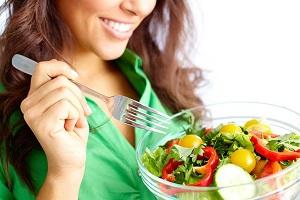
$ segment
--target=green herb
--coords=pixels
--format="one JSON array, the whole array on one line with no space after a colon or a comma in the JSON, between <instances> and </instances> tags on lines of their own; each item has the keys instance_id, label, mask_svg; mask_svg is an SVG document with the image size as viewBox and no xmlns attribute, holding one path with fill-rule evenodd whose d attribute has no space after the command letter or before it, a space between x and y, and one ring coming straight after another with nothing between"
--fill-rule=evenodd
<instances>
[{"instance_id":1,"label":"green herb","mask_svg":"<svg viewBox=\"0 0 300 200\"><path fill-rule=\"evenodd\" d=\"M250 140L250 136L245 134L246 133L235 133L237 134L227 133L229 134L223 133L221 134L219 131L222 126L223 125L220 125L207 135L203 138L206 142L208 146L213 146L216 150L220 156L220 157L225 158L235 151L240 148L244 148L254 152L254 148L253 145Z\"/></svg>"},{"instance_id":2,"label":"green herb","mask_svg":"<svg viewBox=\"0 0 300 200\"><path fill-rule=\"evenodd\" d=\"M235 138L235 139L240 145L241 146L244 148L249 150L253 152L254 150L253 144L252 144L250 140L250 136L245 134L237 134Z\"/></svg>"},{"instance_id":3,"label":"green herb","mask_svg":"<svg viewBox=\"0 0 300 200\"><path fill-rule=\"evenodd\" d=\"M176 176L176 180L175 182L179 184L189 184L197 182L202 176L201 174L197 174L193 169L194 165L188 162L185 162L185 164L179 166L174 172L175 178Z\"/></svg>"},{"instance_id":4,"label":"green herb","mask_svg":"<svg viewBox=\"0 0 300 200\"><path fill-rule=\"evenodd\" d=\"M188 182L190 178L193 171L193 166L194 165L191 164L187 165L187 170L185 174L185 182Z\"/></svg>"},{"instance_id":5,"label":"green herb","mask_svg":"<svg viewBox=\"0 0 300 200\"><path fill-rule=\"evenodd\" d=\"M202 156L204 152L203 149L203 145L198 146L200 147L195 148L190 156L192 159L192 161L193 163L197 162L197 158L199 155Z\"/></svg>"},{"instance_id":6,"label":"green herb","mask_svg":"<svg viewBox=\"0 0 300 200\"><path fill-rule=\"evenodd\" d=\"M294 162L292 161L280 161L280 164L287 167L288 166L289 166Z\"/></svg>"},{"instance_id":7,"label":"green herb","mask_svg":"<svg viewBox=\"0 0 300 200\"><path fill-rule=\"evenodd\" d=\"M216 168L218 168L226 164L230 163L230 157L225 157L224 159L223 157L219 163L218 167Z\"/></svg>"},{"instance_id":8,"label":"green herb","mask_svg":"<svg viewBox=\"0 0 300 200\"><path fill-rule=\"evenodd\" d=\"M270 150L274 151L278 151L281 152L285 149L287 149L291 151L296 151L300 149L300 135L299 135L295 133L291 133L275 138L271 138L266 141L268 141L267 146Z\"/></svg>"},{"instance_id":9,"label":"green herb","mask_svg":"<svg viewBox=\"0 0 300 200\"><path fill-rule=\"evenodd\" d=\"M179 160L180 159L180 155L177 149L173 147L170 152L169 154L166 154L167 156L165 165L169 160L169 159L174 158L172 159Z\"/></svg>"}]
</instances>

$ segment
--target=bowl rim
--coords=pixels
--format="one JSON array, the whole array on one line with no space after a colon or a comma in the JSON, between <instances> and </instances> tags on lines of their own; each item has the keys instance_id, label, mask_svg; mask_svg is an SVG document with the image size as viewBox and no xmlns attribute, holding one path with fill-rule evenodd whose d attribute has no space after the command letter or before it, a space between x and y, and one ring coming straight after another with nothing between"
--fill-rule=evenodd
<instances>
[{"instance_id":1,"label":"bowl rim","mask_svg":"<svg viewBox=\"0 0 300 200\"><path fill-rule=\"evenodd\" d=\"M167 186L176 188L180 189L196 191L210 191L223 189L228 188L238 187L250 185L255 185L262 182L267 182L270 180L275 179L282 176L283 175L288 173L299 167L300 167L300 160L299 158L297 162L292 165L275 174L259 179L255 180L252 182L237 185L233 185L222 187L210 186L208 187L190 186L174 183L167 181L154 175L150 172L144 167L140 155L139 157L141 146L145 138L151 134L152 134L151 131L147 131L142 137L138 143L137 147L136 148L136 158L138 165L139 170L142 170L146 175L147 176L154 180ZM228 104L234 104L238 103L243 104L253 104L266 105L275 107L280 108L295 114L299 116L300 118L300 113L297 112L287 107L270 103L261 102L253 101L223 101L223 102L208 104L203 107L208 107L217 105ZM178 116L182 113L188 111L194 110L198 108L204 106L195 106L195 107L181 111L171 116L172 118ZM294 182L296 182L300 180L300 176L293 181ZM295 128L298 129L300 128Z\"/></svg>"}]
</instances>

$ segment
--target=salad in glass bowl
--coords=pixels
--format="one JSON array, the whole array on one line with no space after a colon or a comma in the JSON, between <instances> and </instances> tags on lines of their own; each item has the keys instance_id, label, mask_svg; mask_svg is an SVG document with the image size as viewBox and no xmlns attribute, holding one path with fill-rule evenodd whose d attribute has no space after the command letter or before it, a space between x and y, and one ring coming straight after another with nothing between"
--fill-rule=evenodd
<instances>
[{"instance_id":1,"label":"salad in glass bowl","mask_svg":"<svg viewBox=\"0 0 300 200\"><path fill-rule=\"evenodd\" d=\"M174 119L177 128L164 136L149 132L141 141L137 148L137 158L142 179L148 188L160 199L216 199L237 200L248 199L295 199L300 190L300 137L299 132L300 115L288 109L268 104L235 102L231 103L216 104L208 107L209 115L202 116L203 111L200 107L191 109L183 112Z\"/></svg>"}]
</instances>

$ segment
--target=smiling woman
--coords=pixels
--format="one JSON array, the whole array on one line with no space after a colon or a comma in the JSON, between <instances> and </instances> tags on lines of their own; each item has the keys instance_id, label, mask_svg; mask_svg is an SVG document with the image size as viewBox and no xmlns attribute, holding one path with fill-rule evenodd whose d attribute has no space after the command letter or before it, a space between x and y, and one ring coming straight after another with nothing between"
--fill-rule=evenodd
<instances>
[{"instance_id":1,"label":"smiling woman","mask_svg":"<svg viewBox=\"0 0 300 200\"><path fill-rule=\"evenodd\" d=\"M6 26L0 40L0 157L0 199L20 199L24 200L35 199L154 199L154 197L144 185L138 174L134 148L144 132L129 127L112 120L90 133L88 127L97 127L97 122L108 115L100 102L82 94L78 87L71 82L74 80L108 96L119 94L128 96L163 112L174 112L201 104L201 100L195 95L194 90L202 78L200 69L189 63L184 50L184 43L187 39L184 31L185 23L190 22L188 7L185 1L168 0L164 1L146 0L59 0L55 1L29 0L8 0L2 5L1 10L10 9ZM38 61L35 71L32 78L14 69L11 65L11 58L17 52Z\"/></svg>"},{"instance_id":2,"label":"smiling woman","mask_svg":"<svg viewBox=\"0 0 300 200\"><path fill-rule=\"evenodd\" d=\"M71 0L73 1L65 0L57 1L57 10L61 13L61 17L68 26L72 33L74 38L76 38L76 42L75 47L84 51L88 51L92 50L104 60L109 60L117 58L123 53L131 36L136 28L137 28L144 18L150 14L156 4L156 0L144 1L146 0L130 2L132 1L122 1L118 0L110 1L95 1L87 0L81 1Z\"/></svg>"}]
</instances>

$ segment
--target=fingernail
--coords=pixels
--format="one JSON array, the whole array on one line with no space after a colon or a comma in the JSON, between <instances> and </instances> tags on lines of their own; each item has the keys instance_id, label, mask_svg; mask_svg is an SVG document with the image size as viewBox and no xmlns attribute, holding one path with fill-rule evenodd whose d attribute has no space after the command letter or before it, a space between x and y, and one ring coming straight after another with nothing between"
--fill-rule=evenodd
<instances>
[{"instance_id":1,"label":"fingernail","mask_svg":"<svg viewBox=\"0 0 300 200\"><path fill-rule=\"evenodd\" d=\"M88 106L87 107L87 115L90 115L92 112L91 108Z\"/></svg>"}]
</instances>

